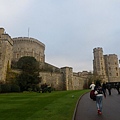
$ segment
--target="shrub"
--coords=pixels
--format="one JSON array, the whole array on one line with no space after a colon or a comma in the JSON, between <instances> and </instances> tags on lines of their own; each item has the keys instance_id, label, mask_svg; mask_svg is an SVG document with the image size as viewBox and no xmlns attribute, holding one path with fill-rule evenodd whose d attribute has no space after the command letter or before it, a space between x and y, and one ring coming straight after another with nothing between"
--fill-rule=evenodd
<instances>
[{"instance_id":1,"label":"shrub","mask_svg":"<svg viewBox=\"0 0 120 120\"><path fill-rule=\"evenodd\" d=\"M1 92L1 84L0 86L0 94Z\"/></svg>"},{"instance_id":2,"label":"shrub","mask_svg":"<svg viewBox=\"0 0 120 120\"><path fill-rule=\"evenodd\" d=\"M28 88L28 91L31 92L32 90L32 88Z\"/></svg>"},{"instance_id":3,"label":"shrub","mask_svg":"<svg viewBox=\"0 0 120 120\"><path fill-rule=\"evenodd\" d=\"M2 84L1 87L1 93L6 93L11 92L11 85L7 84Z\"/></svg>"},{"instance_id":4,"label":"shrub","mask_svg":"<svg viewBox=\"0 0 120 120\"><path fill-rule=\"evenodd\" d=\"M11 87L11 92L20 92L20 87L17 85L16 84L12 84Z\"/></svg>"}]
</instances>

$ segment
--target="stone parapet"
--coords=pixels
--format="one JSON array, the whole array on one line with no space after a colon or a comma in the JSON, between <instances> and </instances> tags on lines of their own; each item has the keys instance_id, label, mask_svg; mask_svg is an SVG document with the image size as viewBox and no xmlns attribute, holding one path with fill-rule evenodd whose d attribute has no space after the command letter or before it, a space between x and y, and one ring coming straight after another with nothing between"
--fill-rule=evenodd
<instances>
[{"instance_id":1,"label":"stone parapet","mask_svg":"<svg viewBox=\"0 0 120 120\"><path fill-rule=\"evenodd\" d=\"M26 41L38 43L40 45L42 46L40 47L43 47L45 51L45 44L44 44L38 40L33 38L25 37L15 37L17 38L13 38L14 43L15 42L22 41L28 40Z\"/></svg>"}]
</instances>

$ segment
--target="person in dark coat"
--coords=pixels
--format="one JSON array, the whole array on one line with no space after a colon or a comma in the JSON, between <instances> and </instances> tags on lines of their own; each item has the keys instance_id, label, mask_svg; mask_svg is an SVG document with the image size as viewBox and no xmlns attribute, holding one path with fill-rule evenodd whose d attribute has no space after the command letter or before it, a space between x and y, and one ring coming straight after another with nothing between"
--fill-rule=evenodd
<instances>
[{"instance_id":1,"label":"person in dark coat","mask_svg":"<svg viewBox=\"0 0 120 120\"><path fill-rule=\"evenodd\" d=\"M107 86L105 80L102 85L103 88L106 94L106 92Z\"/></svg>"},{"instance_id":2,"label":"person in dark coat","mask_svg":"<svg viewBox=\"0 0 120 120\"><path fill-rule=\"evenodd\" d=\"M111 84L109 83L108 82L107 87L109 95L111 95Z\"/></svg>"},{"instance_id":3,"label":"person in dark coat","mask_svg":"<svg viewBox=\"0 0 120 120\"><path fill-rule=\"evenodd\" d=\"M119 91L120 86L118 82L116 85L116 88L118 92L119 95L120 93L120 89Z\"/></svg>"}]
</instances>

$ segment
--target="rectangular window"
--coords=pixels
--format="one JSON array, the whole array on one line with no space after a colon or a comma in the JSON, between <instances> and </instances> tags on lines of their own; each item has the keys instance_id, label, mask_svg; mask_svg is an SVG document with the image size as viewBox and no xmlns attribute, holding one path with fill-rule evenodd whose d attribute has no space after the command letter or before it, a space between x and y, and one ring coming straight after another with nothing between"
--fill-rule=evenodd
<instances>
[{"instance_id":1,"label":"rectangular window","mask_svg":"<svg viewBox=\"0 0 120 120\"><path fill-rule=\"evenodd\" d=\"M116 76L118 76L118 73L116 73Z\"/></svg>"},{"instance_id":2,"label":"rectangular window","mask_svg":"<svg viewBox=\"0 0 120 120\"><path fill-rule=\"evenodd\" d=\"M0 60L2 56L2 53L0 53Z\"/></svg>"}]
</instances>

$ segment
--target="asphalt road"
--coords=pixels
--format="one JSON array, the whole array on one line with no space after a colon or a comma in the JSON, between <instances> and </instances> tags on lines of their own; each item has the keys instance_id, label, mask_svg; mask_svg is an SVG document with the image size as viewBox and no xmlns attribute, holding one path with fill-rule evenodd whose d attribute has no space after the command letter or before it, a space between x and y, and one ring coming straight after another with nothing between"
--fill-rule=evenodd
<instances>
[{"instance_id":1,"label":"asphalt road","mask_svg":"<svg viewBox=\"0 0 120 120\"><path fill-rule=\"evenodd\" d=\"M96 101L94 101L91 99L90 99L89 95L90 93L85 94L80 100L78 103L78 106L76 110L74 120L120 120L120 95L118 94L116 89L112 89L111 92L111 96L108 95L108 93L105 99L103 96L103 108L102 115L98 115L97 112Z\"/></svg>"}]
</instances>

